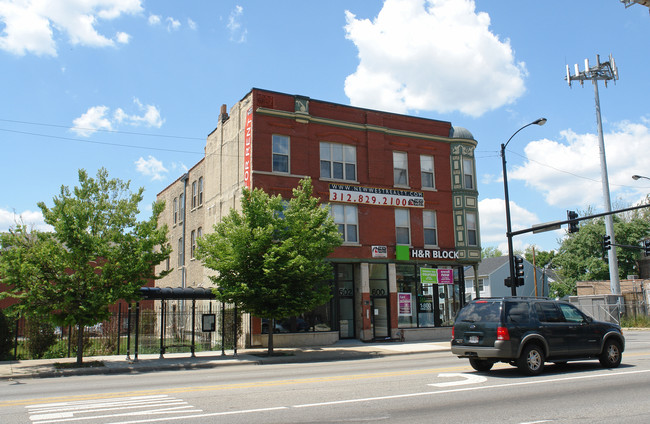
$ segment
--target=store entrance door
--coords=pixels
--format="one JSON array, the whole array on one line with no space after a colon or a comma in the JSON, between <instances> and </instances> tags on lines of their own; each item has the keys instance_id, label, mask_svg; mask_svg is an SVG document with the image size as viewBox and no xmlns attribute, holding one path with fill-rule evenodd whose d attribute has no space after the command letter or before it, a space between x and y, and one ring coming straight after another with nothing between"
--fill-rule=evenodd
<instances>
[{"instance_id":1,"label":"store entrance door","mask_svg":"<svg viewBox=\"0 0 650 424\"><path fill-rule=\"evenodd\" d=\"M384 339L389 337L389 329L388 302L386 297L381 298L377 297L372 299L372 321L373 335L374 339Z\"/></svg>"}]
</instances>

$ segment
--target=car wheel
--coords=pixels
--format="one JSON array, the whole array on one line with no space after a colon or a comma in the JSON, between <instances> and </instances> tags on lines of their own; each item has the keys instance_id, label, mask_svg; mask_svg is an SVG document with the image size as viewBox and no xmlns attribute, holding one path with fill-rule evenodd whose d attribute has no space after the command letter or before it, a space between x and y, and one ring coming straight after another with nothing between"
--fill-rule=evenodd
<instances>
[{"instance_id":1,"label":"car wheel","mask_svg":"<svg viewBox=\"0 0 650 424\"><path fill-rule=\"evenodd\" d=\"M601 365L606 368L615 368L619 366L622 360L621 347L620 343L616 340L612 339L608 339L605 343L603 350L599 358Z\"/></svg>"},{"instance_id":2,"label":"car wheel","mask_svg":"<svg viewBox=\"0 0 650 424\"><path fill-rule=\"evenodd\" d=\"M524 373L528 375L538 375L543 371L544 367L545 358L543 349L538 344L530 344L525 347L517 361L518 368Z\"/></svg>"},{"instance_id":3,"label":"car wheel","mask_svg":"<svg viewBox=\"0 0 650 424\"><path fill-rule=\"evenodd\" d=\"M490 361L486 360L471 358L469 360L471 367L477 371L482 372L489 371L492 367L494 363Z\"/></svg>"}]
</instances>

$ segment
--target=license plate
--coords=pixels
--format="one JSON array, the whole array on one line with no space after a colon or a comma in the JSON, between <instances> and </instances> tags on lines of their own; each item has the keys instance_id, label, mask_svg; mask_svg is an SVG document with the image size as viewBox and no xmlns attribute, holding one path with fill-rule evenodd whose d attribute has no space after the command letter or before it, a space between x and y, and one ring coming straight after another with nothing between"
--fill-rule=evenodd
<instances>
[{"instance_id":1,"label":"license plate","mask_svg":"<svg viewBox=\"0 0 650 424\"><path fill-rule=\"evenodd\" d=\"M479 341L479 340L478 336L470 336L469 339L469 343L478 343Z\"/></svg>"}]
</instances>

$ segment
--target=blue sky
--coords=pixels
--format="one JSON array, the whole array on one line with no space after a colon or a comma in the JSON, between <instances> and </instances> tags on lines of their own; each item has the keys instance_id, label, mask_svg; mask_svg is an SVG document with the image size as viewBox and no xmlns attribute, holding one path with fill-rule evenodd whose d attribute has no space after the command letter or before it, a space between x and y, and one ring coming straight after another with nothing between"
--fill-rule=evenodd
<instances>
[{"instance_id":1,"label":"blue sky","mask_svg":"<svg viewBox=\"0 0 650 424\"><path fill-rule=\"evenodd\" d=\"M527 228L538 223L566 219L566 210L604 211L593 86L565 83L565 65L595 63L597 53L604 62L612 54L619 69L620 81L599 88L612 203L615 209L635 204L650 192L650 180L631 180L633 174L650 176L650 91L648 41L650 34L649 8L638 5L627 7L619 0L553 2L468 0L260 1L240 1L40 0L0 0L0 141L2 148L0 211L0 232L14 225L16 218L44 229L37 202L51 204L61 185L76 186L79 167L94 175L99 167L107 168L110 176L131 181L132 188L145 187L145 200L141 206L146 215L156 195L202 157L206 137L216 126L221 103L230 107L254 87L307 96L321 100L448 121L470 130L479 143L476 151L482 244L506 251L504 199L499 148L516 130L542 116L548 119L547 125L528 127L511 139L507 153L513 229ZM533 244L544 250L556 249L563 231L515 237L516 249Z\"/></svg>"}]
</instances>

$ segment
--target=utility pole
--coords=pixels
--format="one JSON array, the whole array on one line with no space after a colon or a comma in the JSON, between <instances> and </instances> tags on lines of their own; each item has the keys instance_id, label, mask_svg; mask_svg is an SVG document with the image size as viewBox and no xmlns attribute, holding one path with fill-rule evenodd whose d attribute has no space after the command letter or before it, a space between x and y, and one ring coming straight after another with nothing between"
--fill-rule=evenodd
<instances>
[{"instance_id":1,"label":"utility pole","mask_svg":"<svg viewBox=\"0 0 650 424\"><path fill-rule=\"evenodd\" d=\"M593 84L595 92L595 102L600 153L602 189L605 209L607 213L611 212L611 206L608 177L603 133L600 106L598 86L598 80L603 80L606 88L609 80L618 80L618 71L613 58L610 53L609 61L601 63L599 55L597 55L597 65L593 67L589 66L588 59L585 59L585 70L581 72L577 64L575 64L575 75L571 75L568 64L566 67L566 79L570 87L572 81L580 81L581 87L585 80L591 80ZM610 281L610 289L612 294L617 295L621 295L617 258L616 247L612 246L608 253ZM605 218L606 234L610 237L612 245L615 245L615 239L612 214L607 214Z\"/></svg>"}]
</instances>

